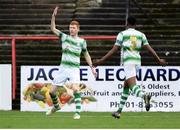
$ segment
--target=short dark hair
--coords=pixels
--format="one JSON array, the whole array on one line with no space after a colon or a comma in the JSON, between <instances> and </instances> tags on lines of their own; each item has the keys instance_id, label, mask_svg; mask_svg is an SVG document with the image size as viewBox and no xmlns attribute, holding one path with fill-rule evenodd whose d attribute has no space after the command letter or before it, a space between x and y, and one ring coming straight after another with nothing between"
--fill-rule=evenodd
<instances>
[{"instance_id":1,"label":"short dark hair","mask_svg":"<svg viewBox=\"0 0 180 130\"><path fill-rule=\"evenodd\" d=\"M136 18L132 16L129 16L127 20L128 24L131 25L135 25L136 23Z\"/></svg>"}]
</instances>

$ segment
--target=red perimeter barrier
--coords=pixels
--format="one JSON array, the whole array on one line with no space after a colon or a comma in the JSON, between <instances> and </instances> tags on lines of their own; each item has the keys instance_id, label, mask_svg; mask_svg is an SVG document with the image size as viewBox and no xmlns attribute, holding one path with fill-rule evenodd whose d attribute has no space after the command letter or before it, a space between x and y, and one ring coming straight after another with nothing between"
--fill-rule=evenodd
<instances>
[{"instance_id":1,"label":"red perimeter barrier","mask_svg":"<svg viewBox=\"0 0 180 130\"><path fill-rule=\"evenodd\" d=\"M13 36L9 37L5 36L0 36L0 40L11 40L12 48L12 99L15 99L16 97L16 40L56 40L60 39L58 37L50 36ZM81 37L87 40L115 40L116 36L83 36Z\"/></svg>"}]
</instances>

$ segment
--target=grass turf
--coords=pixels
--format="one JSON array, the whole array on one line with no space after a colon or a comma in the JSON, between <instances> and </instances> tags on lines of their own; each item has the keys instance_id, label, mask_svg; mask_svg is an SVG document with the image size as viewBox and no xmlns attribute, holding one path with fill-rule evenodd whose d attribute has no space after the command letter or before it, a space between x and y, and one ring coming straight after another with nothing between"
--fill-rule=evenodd
<instances>
[{"instance_id":1,"label":"grass turf","mask_svg":"<svg viewBox=\"0 0 180 130\"><path fill-rule=\"evenodd\" d=\"M46 128L50 129L54 128L58 128L79 129L77 128L86 129L95 129L93 128L99 129L97 128L106 129L112 129L117 128L115 129L124 128L141 128L146 129L151 128L155 129L158 128L169 128L171 129L176 128L180 128L180 112L124 112L122 115L121 119L115 119L111 117L111 113L107 112L82 112L81 115L81 119L79 120L74 120L72 117L74 113L66 112L58 112L54 114L51 116L46 116L44 112L31 112L9 111L0 111L0 128L36 128L41 129Z\"/></svg>"}]
</instances>

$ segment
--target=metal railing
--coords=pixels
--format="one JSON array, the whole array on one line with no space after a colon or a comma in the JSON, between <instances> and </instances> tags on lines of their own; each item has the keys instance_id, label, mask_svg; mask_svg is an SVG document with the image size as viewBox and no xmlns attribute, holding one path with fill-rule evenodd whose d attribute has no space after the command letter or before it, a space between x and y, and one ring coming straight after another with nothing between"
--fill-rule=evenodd
<instances>
[{"instance_id":1,"label":"metal railing","mask_svg":"<svg viewBox=\"0 0 180 130\"><path fill-rule=\"evenodd\" d=\"M19 40L58 40L58 37L50 36L0 36L0 40L11 40L11 46L12 44L11 50L12 48L12 55L11 53L12 59L12 98L13 100L16 99L16 88L17 82L16 78L17 80L16 65L16 41ZM115 40L116 36L83 36L82 38L86 39L87 40Z\"/></svg>"}]
</instances>

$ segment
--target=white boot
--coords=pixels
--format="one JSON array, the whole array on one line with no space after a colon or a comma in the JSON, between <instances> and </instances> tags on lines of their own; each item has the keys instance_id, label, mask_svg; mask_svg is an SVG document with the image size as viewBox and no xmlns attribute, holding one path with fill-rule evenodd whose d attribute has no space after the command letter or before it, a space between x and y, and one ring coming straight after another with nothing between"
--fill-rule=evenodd
<instances>
[{"instance_id":1,"label":"white boot","mask_svg":"<svg viewBox=\"0 0 180 130\"><path fill-rule=\"evenodd\" d=\"M80 119L80 115L76 113L75 113L73 117L73 119L77 120Z\"/></svg>"},{"instance_id":2,"label":"white boot","mask_svg":"<svg viewBox=\"0 0 180 130\"><path fill-rule=\"evenodd\" d=\"M54 107L53 107L47 111L46 114L48 116L56 112L57 111L59 110Z\"/></svg>"}]
</instances>

